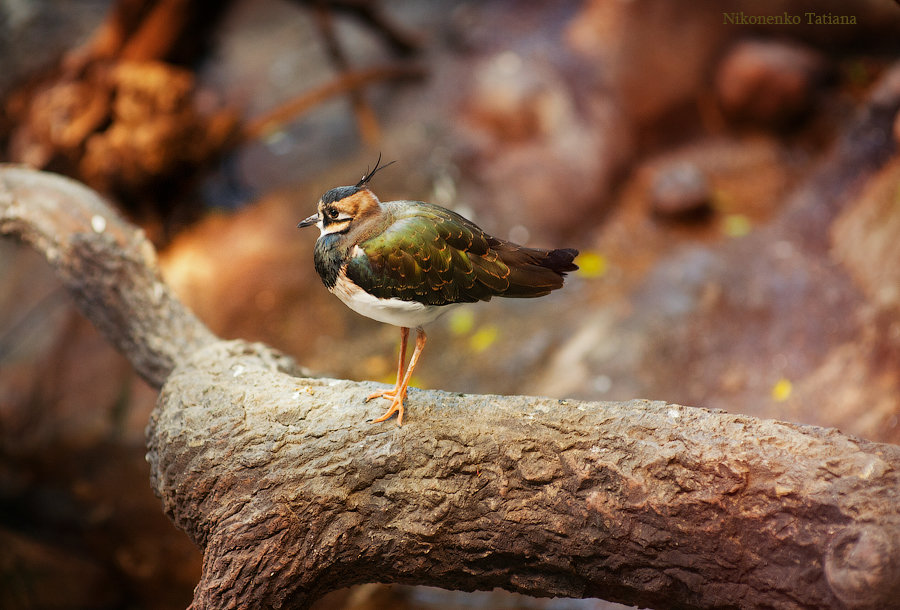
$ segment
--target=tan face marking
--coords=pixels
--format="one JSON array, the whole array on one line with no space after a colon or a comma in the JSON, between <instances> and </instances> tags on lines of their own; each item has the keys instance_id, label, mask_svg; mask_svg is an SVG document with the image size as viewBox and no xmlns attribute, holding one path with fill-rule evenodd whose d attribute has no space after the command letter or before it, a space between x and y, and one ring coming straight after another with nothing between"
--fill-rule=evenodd
<instances>
[{"instance_id":1,"label":"tan face marking","mask_svg":"<svg viewBox=\"0 0 900 610\"><path fill-rule=\"evenodd\" d=\"M366 188L352 195L331 203L318 202L319 221L317 225L322 235L337 232L344 231L353 220L365 216L372 211L378 208L379 203L377 197Z\"/></svg>"}]
</instances>

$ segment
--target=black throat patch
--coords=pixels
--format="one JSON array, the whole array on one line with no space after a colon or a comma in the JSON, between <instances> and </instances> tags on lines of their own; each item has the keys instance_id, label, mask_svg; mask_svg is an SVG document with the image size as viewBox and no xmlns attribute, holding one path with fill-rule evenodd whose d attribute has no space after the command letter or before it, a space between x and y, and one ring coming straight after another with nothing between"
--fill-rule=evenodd
<instances>
[{"instance_id":1,"label":"black throat patch","mask_svg":"<svg viewBox=\"0 0 900 610\"><path fill-rule=\"evenodd\" d=\"M344 236L340 234L334 233L321 236L316 242L314 252L314 262L316 271L320 276L327 289L331 289L335 286L340 270L344 263L346 258L338 246L338 242Z\"/></svg>"}]
</instances>

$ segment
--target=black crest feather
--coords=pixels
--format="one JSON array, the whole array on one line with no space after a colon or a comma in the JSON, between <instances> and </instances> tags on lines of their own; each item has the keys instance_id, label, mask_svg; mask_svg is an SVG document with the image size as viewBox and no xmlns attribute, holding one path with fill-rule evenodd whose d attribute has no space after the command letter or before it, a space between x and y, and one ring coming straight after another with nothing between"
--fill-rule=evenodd
<instances>
[{"instance_id":1,"label":"black crest feather","mask_svg":"<svg viewBox=\"0 0 900 610\"><path fill-rule=\"evenodd\" d=\"M370 172L368 169L359 182L355 186L358 188L362 188L367 186L369 182L377 172L391 165L397 161L392 161L383 165L379 166L382 156L380 152L378 158L374 167Z\"/></svg>"}]
</instances>

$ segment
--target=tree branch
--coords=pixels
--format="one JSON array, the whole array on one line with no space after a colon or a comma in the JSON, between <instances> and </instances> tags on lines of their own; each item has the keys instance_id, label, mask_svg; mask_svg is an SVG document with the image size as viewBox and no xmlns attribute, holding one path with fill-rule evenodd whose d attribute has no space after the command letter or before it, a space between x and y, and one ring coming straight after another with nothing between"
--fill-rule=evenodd
<instances>
[{"instance_id":1,"label":"tree branch","mask_svg":"<svg viewBox=\"0 0 900 610\"><path fill-rule=\"evenodd\" d=\"M390 79L401 79L421 77L425 72L421 66L408 63L393 64L345 72L334 79L280 105L247 122L242 131L242 137L246 140L257 139L268 133L273 132L299 115L328 99L343 93L357 91L363 87L372 83Z\"/></svg>"},{"instance_id":2,"label":"tree branch","mask_svg":"<svg viewBox=\"0 0 900 610\"><path fill-rule=\"evenodd\" d=\"M160 388L176 363L216 338L171 292L160 277L154 248L141 230L128 223L93 191L73 180L20 167L0 164L0 234L11 234L30 244L46 258L75 299L80 309L120 351L128 357L139 374L154 387Z\"/></svg>"},{"instance_id":3,"label":"tree branch","mask_svg":"<svg viewBox=\"0 0 900 610\"><path fill-rule=\"evenodd\" d=\"M68 180L20 168L0 167L0 231L25 239L49 259L82 308L151 383L164 384L147 432L151 479L168 515L204 550L204 572L195 593L193 608L305 607L328 590L363 582L400 582L469 590L497 587L543 596L597 597L655 607L886 607L900 595L900 447L854 439L835 431L657 402L591 403L524 397L476 396L413 390L408 398L416 414L405 426L371 425L361 420L380 413L381 406L363 403L373 384L294 377L291 360L264 346L217 340L161 283L150 244L90 191Z\"/></svg>"}]
</instances>

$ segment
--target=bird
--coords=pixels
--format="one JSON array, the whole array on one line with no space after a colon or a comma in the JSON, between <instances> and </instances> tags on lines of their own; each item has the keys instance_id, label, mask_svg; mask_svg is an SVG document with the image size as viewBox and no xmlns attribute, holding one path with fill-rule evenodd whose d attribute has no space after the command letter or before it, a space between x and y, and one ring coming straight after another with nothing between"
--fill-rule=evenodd
<instances>
[{"instance_id":1,"label":"bird","mask_svg":"<svg viewBox=\"0 0 900 610\"><path fill-rule=\"evenodd\" d=\"M395 162L382 165L380 153L373 169L367 171L354 186L339 186L324 193L317 203L316 212L298 223L297 228L317 226L320 232L314 248L314 266L326 288L352 310L374 320L400 327L401 337L396 383L392 389L373 392L364 401L382 398L391 400L390 409L372 423L384 422L396 413L398 425L402 425L405 401L410 381L428 338L423 327L458 305L490 300L494 297L529 298L543 296L562 287L565 275L579 268L573 261L579 252L573 248L553 249L530 248L490 235L471 221L444 207L421 201L402 200L381 202L369 186L376 173ZM416 328L415 348L404 374L408 338L411 328Z\"/></svg>"}]
</instances>

